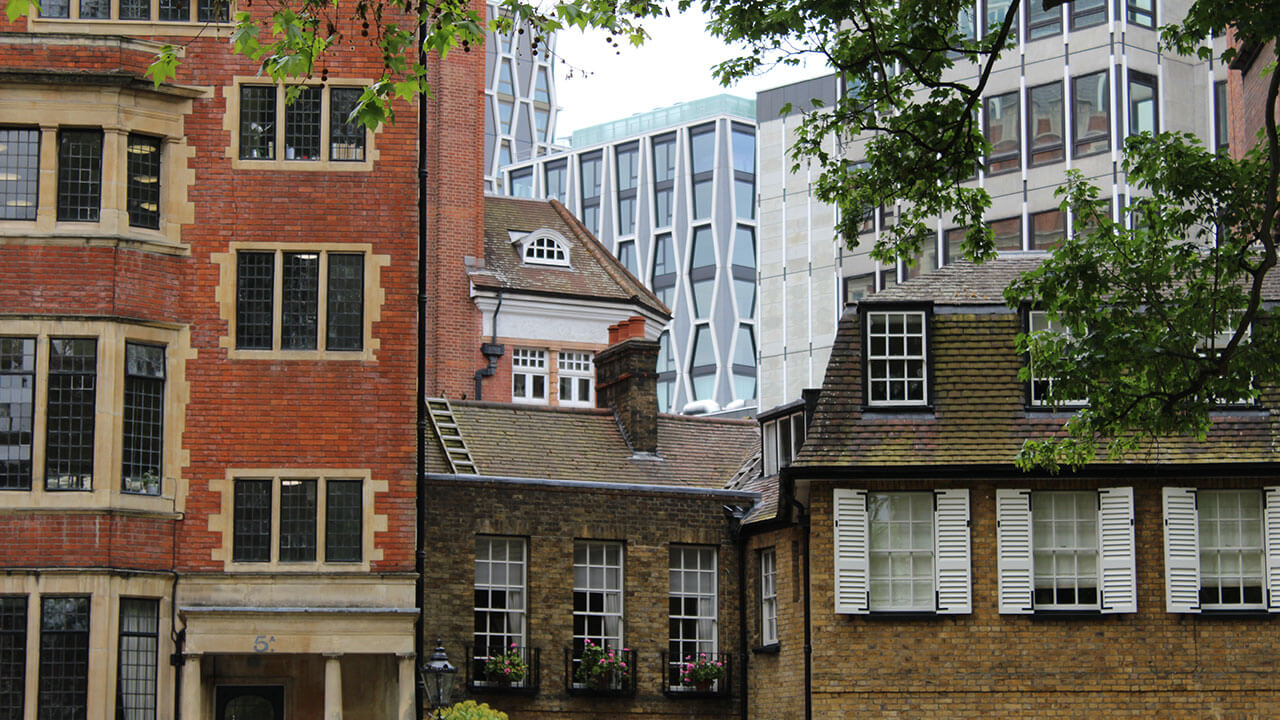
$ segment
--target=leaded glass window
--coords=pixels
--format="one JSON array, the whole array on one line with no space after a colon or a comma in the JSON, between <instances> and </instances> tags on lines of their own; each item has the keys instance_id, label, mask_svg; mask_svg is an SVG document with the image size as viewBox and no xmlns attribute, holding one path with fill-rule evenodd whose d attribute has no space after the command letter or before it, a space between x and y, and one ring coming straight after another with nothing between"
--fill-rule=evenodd
<instances>
[{"instance_id":1,"label":"leaded glass window","mask_svg":"<svg viewBox=\"0 0 1280 720\"><path fill-rule=\"evenodd\" d=\"M233 562L270 562L272 511L272 479L235 479L234 486Z\"/></svg>"},{"instance_id":2,"label":"leaded glass window","mask_svg":"<svg viewBox=\"0 0 1280 720\"><path fill-rule=\"evenodd\" d=\"M364 280L363 276L364 258L358 254L328 254L327 329L326 347L330 350L361 350L363 346L364 307L363 302Z\"/></svg>"},{"instance_id":3,"label":"leaded glass window","mask_svg":"<svg viewBox=\"0 0 1280 720\"><path fill-rule=\"evenodd\" d=\"M330 562L359 562L362 558L363 532L363 501L362 480L326 480L325 540L325 561Z\"/></svg>"},{"instance_id":4,"label":"leaded glass window","mask_svg":"<svg viewBox=\"0 0 1280 720\"><path fill-rule=\"evenodd\" d=\"M272 349L274 268L275 252L245 252L237 253L237 284L236 347L240 349Z\"/></svg>"},{"instance_id":5,"label":"leaded glass window","mask_svg":"<svg viewBox=\"0 0 1280 720\"><path fill-rule=\"evenodd\" d=\"M285 160L321 160L321 108L322 88L314 86L303 87L295 99L285 106Z\"/></svg>"},{"instance_id":6,"label":"leaded glass window","mask_svg":"<svg viewBox=\"0 0 1280 720\"><path fill-rule=\"evenodd\" d=\"M275 86L241 85L240 94L239 155L241 159L275 159L277 90Z\"/></svg>"},{"instance_id":7,"label":"leaded glass window","mask_svg":"<svg viewBox=\"0 0 1280 720\"><path fill-rule=\"evenodd\" d=\"M90 597L44 596L42 600L37 719L42 720L87 720L89 647Z\"/></svg>"},{"instance_id":8,"label":"leaded glass window","mask_svg":"<svg viewBox=\"0 0 1280 720\"><path fill-rule=\"evenodd\" d=\"M128 153L127 164L127 207L130 226L159 229L161 187L160 183L161 141L157 138L130 133L127 144Z\"/></svg>"},{"instance_id":9,"label":"leaded glass window","mask_svg":"<svg viewBox=\"0 0 1280 720\"><path fill-rule=\"evenodd\" d=\"M26 695L25 691L27 631L27 596L0 596L0 716L9 720L19 720L23 717Z\"/></svg>"},{"instance_id":10,"label":"leaded glass window","mask_svg":"<svg viewBox=\"0 0 1280 720\"><path fill-rule=\"evenodd\" d=\"M39 128L0 127L0 220L35 220L38 207L40 133Z\"/></svg>"},{"instance_id":11,"label":"leaded glass window","mask_svg":"<svg viewBox=\"0 0 1280 720\"><path fill-rule=\"evenodd\" d=\"M287 350L314 350L317 346L319 279L319 253L283 253L282 288L281 348Z\"/></svg>"},{"instance_id":12,"label":"leaded glass window","mask_svg":"<svg viewBox=\"0 0 1280 720\"><path fill-rule=\"evenodd\" d=\"M357 121L349 119L364 91L360 88L332 88L330 92L330 159L334 161L365 161L365 128Z\"/></svg>"},{"instance_id":13,"label":"leaded glass window","mask_svg":"<svg viewBox=\"0 0 1280 720\"><path fill-rule=\"evenodd\" d=\"M36 339L29 337L0 337L0 490L25 490L31 487L33 432L35 395L35 367Z\"/></svg>"},{"instance_id":14,"label":"leaded glass window","mask_svg":"<svg viewBox=\"0 0 1280 720\"><path fill-rule=\"evenodd\" d=\"M97 222L100 216L101 196L103 133L97 129L65 129L59 131L57 217L58 221L81 222Z\"/></svg>"},{"instance_id":15,"label":"leaded glass window","mask_svg":"<svg viewBox=\"0 0 1280 720\"><path fill-rule=\"evenodd\" d=\"M91 338L51 338L48 381L46 460L46 490L90 490L92 486L96 393L97 342Z\"/></svg>"},{"instance_id":16,"label":"leaded glass window","mask_svg":"<svg viewBox=\"0 0 1280 720\"><path fill-rule=\"evenodd\" d=\"M125 492L159 495L161 491L163 440L163 406L165 375L165 351L164 347L126 342L126 366L124 390L122 468L123 488Z\"/></svg>"},{"instance_id":17,"label":"leaded glass window","mask_svg":"<svg viewBox=\"0 0 1280 720\"><path fill-rule=\"evenodd\" d=\"M302 479L286 478L281 481L280 500L279 558L280 562L307 562L316 560L317 540L317 481L313 479Z\"/></svg>"},{"instance_id":18,"label":"leaded glass window","mask_svg":"<svg viewBox=\"0 0 1280 720\"><path fill-rule=\"evenodd\" d=\"M156 719L159 624L159 601L154 599L130 598L120 598L118 686L116 720L152 720Z\"/></svg>"}]
</instances>

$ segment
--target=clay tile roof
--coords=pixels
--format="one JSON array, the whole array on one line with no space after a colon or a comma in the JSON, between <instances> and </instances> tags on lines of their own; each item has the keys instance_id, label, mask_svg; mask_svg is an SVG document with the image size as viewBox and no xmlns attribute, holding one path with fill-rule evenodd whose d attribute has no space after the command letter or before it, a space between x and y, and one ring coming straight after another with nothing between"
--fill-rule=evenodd
<instances>
[{"instance_id":1,"label":"clay tile roof","mask_svg":"<svg viewBox=\"0 0 1280 720\"><path fill-rule=\"evenodd\" d=\"M1024 439L1049 436L1059 432L1068 414L1026 408L1025 388L1016 375L1025 360L1015 352L1015 336L1020 330L1020 317L1011 310L996 312L977 307L966 313L964 305L1002 304L1001 285L1036 261L1028 254L1018 254L977 267L959 262L952 272L945 268L889 289L862 301L870 306L882 301L929 302L959 306L931 316L928 352L932 375L931 408L896 409L864 408L861 323L855 308L842 317L811 428L794 465L799 467L912 466L984 464L1010 466ZM1126 464L1179 463L1278 462L1280 454L1271 408L1280 408L1280 392L1265 390L1261 406L1223 409L1205 441L1185 437L1161 438L1122 458Z\"/></svg>"},{"instance_id":2,"label":"clay tile roof","mask_svg":"<svg viewBox=\"0 0 1280 720\"><path fill-rule=\"evenodd\" d=\"M658 417L658 458L635 456L627 445L612 412L606 409L577 409L467 401L452 401L454 416L481 475L491 476L696 487L722 489L748 456L759 449L759 432L755 421L666 415ZM441 459L428 464L431 472L448 472ZM438 444L433 438L428 444L434 456L439 457Z\"/></svg>"},{"instance_id":3,"label":"clay tile roof","mask_svg":"<svg viewBox=\"0 0 1280 720\"><path fill-rule=\"evenodd\" d=\"M593 237L591 233L557 200L532 200L487 195L485 199L485 267L469 271L470 280L478 287L530 293L611 300L636 303L669 318L670 310ZM519 254L519 244L512 242L512 232L530 233L544 228L555 230L569 242L570 268L524 264Z\"/></svg>"},{"instance_id":4,"label":"clay tile roof","mask_svg":"<svg viewBox=\"0 0 1280 720\"><path fill-rule=\"evenodd\" d=\"M747 460L726 486L729 489L755 493L759 495L759 499L743 519L744 525L772 519L778 516L779 490L780 476L776 473L769 476L762 476L762 454L758 449Z\"/></svg>"}]
</instances>

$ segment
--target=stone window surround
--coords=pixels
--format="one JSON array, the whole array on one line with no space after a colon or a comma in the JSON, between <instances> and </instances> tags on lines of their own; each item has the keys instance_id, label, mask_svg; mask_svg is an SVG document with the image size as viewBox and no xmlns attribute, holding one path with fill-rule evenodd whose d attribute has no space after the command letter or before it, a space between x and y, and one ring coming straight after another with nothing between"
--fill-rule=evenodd
<instances>
[{"instance_id":1,"label":"stone window surround","mask_svg":"<svg viewBox=\"0 0 1280 720\"><path fill-rule=\"evenodd\" d=\"M391 263L391 255L373 253L373 245L369 243L301 243L265 242L230 242L226 252L211 254L210 259L219 269L219 281L215 294L222 320L226 323L227 332L219 337L219 347L226 349L228 359L376 361L381 340L373 336L373 325L381 320L381 311L385 301L385 292L381 286L381 269ZM239 349L235 347L236 323L237 251L273 251L278 255L282 252L308 251L331 254L362 254L364 258L364 324L361 351L329 350L278 350L279 343L274 343L276 349L267 350ZM278 281L274 287L273 313L278 317L281 307L280 296L282 289ZM326 284L321 282L319 301L321 309L325 306ZM274 331L279 333L278 319L274 324ZM281 263L276 261L276 272L280 272Z\"/></svg>"},{"instance_id":2,"label":"stone window surround","mask_svg":"<svg viewBox=\"0 0 1280 720\"><path fill-rule=\"evenodd\" d=\"M79 19L79 0L70 0L70 18L39 17L33 11L27 21L27 31L34 33L47 33L118 36L125 33L136 36L196 37L230 38L235 29L234 17L237 8L234 0L228 0L228 22L150 21L119 20L119 0L108 0L110 18L100 19ZM150 4L153 17L157 14L158 0L153 0ZM194 15L197 0L191 0L191 10ZM156 43L157 50L163 43Z\"/></svg>"},{"instance_id":3,"label":"stone window surround","mask_svg":"<svg viewBox=\"0 0 1280 720\"><path fill-rule=\"evenodd\" d=\"M209 479L209 490L219 499L220 512L209 515L208 529L223 538L221 545L212 551L212 560L223 563L227 572L329 572L333 573L370 572L372 563L383 560L383 549L375 545L375 535L388 530L388 513L375 511L376 494L388 492L388 481L373 479L371 470L364 468L227 468L224 477ZM317 560L308 562L279 561L279 547L280 479L360 480L362 491L362 559L358 562L328 562L324 560L323 540L325 533L325 519L321 502L317 503ZM237 562L233 560L234 512L234 493L235 479L272 479L272 519L271 560L267 562ZM318 490L318 498L324 498L323 485Z\"/></svg>"},{"instance_id":4,"label":"stone window surround","mask_svg":"<svg viewBox=\"0 0 1280 720\"><path fill-rule=\"evenodd\" d=\"M194 171L187 166L195 151L186 141L183 118L191 112L191 98L200 93L186 89L164 87L158 91L134 89L110 83L77 85L53 84L57 76L51 75L50 85L17 85L5 90L0 107L0 126L40 128L38 209L36 220L0 220L0 234L41 241L62 240L81 243L105 238L112 242L135 241L154 251L184 254L181 229L194 221L194 206L188 198L188 190L194 183ZM99 128L103 129L101 209L98 222L57 221L58 128ZM127 205L127 145L130 132L161 139L160 229L130 226Z\"/></svg>"},{"instance_id":5,"label":"stone window surround","mask_svg":"<svg viewBox=\"0 0 1280 720\"><path fill-rule=\"evenodd\" d=\"M255 76L237 76L232 79L232 84L221 88L226 107L222 125L229 135L229 143L224 154L233 169L344 172L372 172L380 155L375 141L382 127L366 133L365 159L361 161L335 161L329 159L329 145L330 135L329 116L332 88L359 87L364 88L373 84L374 80L341 77L314 84L326 89L321 95L320 124L322 155L318 160L284 160L282 148L285 106L283 85L277 83L276 124L278 150L274 159L244 159L239 156L241 85L272 85L270 78Z\"/></svg>"},{"instance_id":6,"label":"stone window surround","mask_svg":"<svg viewBox=\"0 0 1280 720\"><path fill-rule=\"evenodd\" d=\"M118 320L48 319L0 320L0 336L37 337L32 455L32 489L0 492L7 509L56 511L110 509L169 513L182 511L186 490L182 469L190 463L188 453L181 445L190 390L185 375L185 363L196 356L190 345L190 332L186 327L156 323L126 323ZM92 491L47 491L44 487L49 352L48 337L91 337L97 339L97 401L95 406L94 463ZM167 373L165 383L162 479L161 496L145 495L122 492L123 408L126 340L165 346Z\"/></svg>"}]
</instances>

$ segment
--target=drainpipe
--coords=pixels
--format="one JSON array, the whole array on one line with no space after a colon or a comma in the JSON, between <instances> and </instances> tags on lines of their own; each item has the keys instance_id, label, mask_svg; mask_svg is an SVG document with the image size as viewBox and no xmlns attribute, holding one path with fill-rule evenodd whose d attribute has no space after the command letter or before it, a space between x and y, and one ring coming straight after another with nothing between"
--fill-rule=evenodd
<instances>
[{"instance_id":1,"label":"drainpipe","mask_svg":"<svg viewBox=\"0 0 1280 720\"><path fill-rule=\"evenodd\" d=\"M418 97L418 228L417 350L416 387L416 464L414 483L416 492L415 533L415 600L417 611L414 636L415 662L420 665L423 661L426 608L424 596L424 580L426 551L423 531L426 519L425 489L423 485L425 474L426 454L425 435L428 416L426 402L426 348L427 336L425 322L427 315L427 169L427 93L421 92ZM415 667L414 680L414 718L423 718L424 690L420 675ZM426 34L425 24L418 22L419 62L426 67L426 53L424 49Z\"/></svg>"},{"instance_id":2,"label":"drainpipe","mask_svg":"<svg viewBox=\"0 0 1280 720\"><path fill-rule=\"evenodd\" d=\"M741 691L740 720L748 720L748 699L749 695L748 674L748 660L750 656L747 617L748 611L746 539L742 523L749 510L736 506L724 506L730 517L730 532L736 548L737 556L740 661L738 674Z\"/></svg>"},{"instance_id":3,"label":"drainpipe","mask_svg":"<svg viewBox=\"0 0 1280 720\"><path fill-rule=\"evenodd\" d=\"M482 399L482 381L484 377L489 377L495 374L498 359L504 354L504 346L496 342L498 315L502 305L503 297L502 290L500 287L497 291L497 304L493 312L492 321L492 341L488 343L482 343L481 352L488 360L488 365L475 371L474 380L474 398L478 401Z\"/></svg>"},{"instance_id":4,"label":"drainpipe","mask_svg":"<svg viewBox=\"0 0 1280 720\"><path fill-rule=\"evenodd\" d=\"M802 549L800 555L804 564L803 578L804 616L804 682L805 720L812 720L812 629L811 610L810 535L810 516L805 506L794 498L793 493L788 493L788 499L800 513L799 522L801 530Z\"/></svg>"}]
</instances>

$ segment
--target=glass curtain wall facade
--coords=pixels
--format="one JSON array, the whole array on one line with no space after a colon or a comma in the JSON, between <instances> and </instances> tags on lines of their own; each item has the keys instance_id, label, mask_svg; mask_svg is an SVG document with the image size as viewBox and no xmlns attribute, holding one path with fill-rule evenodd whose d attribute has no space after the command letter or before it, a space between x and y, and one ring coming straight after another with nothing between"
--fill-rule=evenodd
<instances>
[{"instance_id":1,"label":"glass curtain wall facade","mask_svg":"<svg viewBox=\"0 0 1280 720\"><path fill-rule=\"evenodd\" d=\"M692 402L703 401L702 410L757 406L757 282L756 131L754 102L727 94L664 108L573 133L572 149L506 168L506 194L559 199L594 231L599 241L672 310L673 318L660 337L658 401L661 412L679 412Z\"/></svg>"},{"instance_id":2,"label":"glass curtain wall facade","mask_svg":"<svg viewBox=\"0 0 1280 720\"><path fill-rule=\"evenodd\" d=\"M519 33L518 28L509 34L488 33L485 44L486 63L485 114L485 192L502 192L502 169L513 162L525 161L553 150L557 107L552 57L556 37L551 36L534 51L530 32ZM493 18L498 9L496 3L487 3L488 17ZM526 197L532 197L531 190L518 193Z\"/></svg>"},{"instance_id":3,"label":"glass curtain wall facade","mask_svg":"<svg viewBox=\"0 0 1280 720\"><path fill-rule=\"evenodd\" d=\"M1169 57L1158 50L1158 27L1185 16L1190 0L1142 4L1070 3L1047 11L1035 3L1020 5L1016 46L996 65L984 90L980 123L993 149L971 181L989 191L993 201L986 218L1000 252L1031 252L1052 248L1072 231L1073 219L1060 211L1055 192L1069 169L1077 169L1098 186L1116 218L1139 197L1120 165L1125 137L1143 131L1186 131L1201 137L1208 147L1224 149L1226 140L1214 132L1225 108L1215 106L1215 87L1226 78L1227 68L1214 62ZM868 255L878 235L894 223L898 209L894 203L869 210L860 226L857 247L851 251L834 238L835 209L814 199L808 189L817 169L803 167L793 174L787 153L801 118L797 109L811 107L811 97L833 103L841 89L834 75L769 90L758 95L760 292L760 408L771 408L800 398L802 389L821 385L840 315L846 305L891 284L903 282L960 258L964 229L947 218L936 218L933 237L914 264L880 265ZM1007 4L989 0L973 7L974 18L1002 17ZM966 63L953 69L954 80L974 82L977 67ZM858 162L867 137L850 144L850 159ZM1224 38L1214 38L1214 57L1224 50ZM783 117L779 112L788 101L797 111Z\"/></svg>"}]
</instances>

